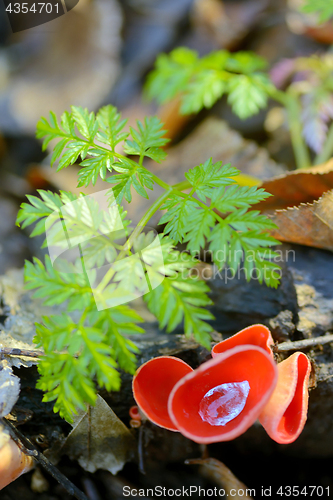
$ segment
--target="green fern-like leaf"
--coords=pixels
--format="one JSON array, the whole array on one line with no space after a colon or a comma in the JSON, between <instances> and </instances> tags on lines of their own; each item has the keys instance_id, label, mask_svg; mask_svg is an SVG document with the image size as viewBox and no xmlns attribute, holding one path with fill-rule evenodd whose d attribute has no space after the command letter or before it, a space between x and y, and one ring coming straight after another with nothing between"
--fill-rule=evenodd
<instances>
[{"instance_id":1,"label":"green fern-like leaf","mask_svg":"<svg viewBox=\"0 0 333 500\"><path fill-rule=\"evenodd\" d=\"M213 206L218 210L222 212L228 212L240 208L248 208L252 205L264 200L271 196L271 195L261 188L234 185L227 188L222 187L214 190L214 192L210 192L210 196Z\"/></svg>"},{"instance_id":2,"label":"green fern-like leaf","mask_svg":"<svg viewBox=\"0 0 333 500\"><path fill-rule=\"evenodd\" d=\"M146 91L149 98L156 98L161 104L179 95L181 99L181 112L185 114L196 113L205 108L210 108L224 93L228 94L228 101L231 105L233 110L241 119L245 119L255 114L267 105L268 96L273 87L266 73L262 72L267 66L266 60L251 52L239 52L233 55L227 51L217 51L200 58L195 52L185 48L177 48L168 55L163 54L158 57L155 68L147 79Z\"/></svg>"},{"instance_id":3,"label":"green fern-like leaf","mask_svg":"<svg viewBox=\"0 0 333 500\"><path fill-rule=\"evenodd\" d=\"M51 111L49 122L43 117L37 124L37 138L44 138L43 149L46 149L51 141L58 140L53 150L51 165L58 161L57 171L65 168L80 160L80 169L78 175L78 187L84 186L95 185L99 177L113 184L117 184L113 189L114 196L119 204L124 197L129 202L132 198L131 192L132 188L143 197L148 198L146 188L152 189L153 185L152 176L147 169L142 167L143 158L148 157L159 163L166 158L166 154L162 148L169 140L164 135L163 125L157 117L145 118L144 122L137 121L137 129L130 127L131 140L126 140L129 133L122 131L127 122L121 118L115 107L110 105L104 107L95 115L80 107L72 107L72 113L65 112L62 116L60 126L56 117ZM124 142L124 151L130 155L136 155L140 157L138 163L120 154L115 152L115 147L119 142ZM107 177L108 173L117 172L113 176Z\"/></svg>"},{"instance_id":4,"label":"green fern-like leaf","mask_svg":"<svg viewBox=\"0 0 333 500\"><path fill-rule=\"evenodd\" d=\"M33 263L26 261L25 268L25 276L26 288L32 290L39 289L34 293L34 297L43 299L44 305L55 305L60 304L68 300L68 307L70 310L73 303L77 309L84 308L88 306L90 302L90 298L91 288L83 273L69 273L57 271L53 266L49 257L50 256L46 256L45 261L45 265L37 258L33 258Z\"/></svg>"},{"instance_id":5,"label":"green fern-like leaf","mask_svg":"<svg viewBox=\"0 0 333 500\"><path fill-rule=\"evenodd\" d=\"M168 332L174 330L180 323L184 322L184 333L188 336L193 335L197 341L209 349L210 347L210 333L213 329L207 321L214 319L213 315L205 308L212 303L207 294L209 289L205 282L192 275L190 271L194 266L195 262L190 255L181 254L173 249L173 241L166 237L161 238L164 261L165 278L160 285L145 296L145 300L151 312L157 317L161 328L166 328Z\"/></svg>"},{"instance_id":6,"label":"green fern-like leaf","mask_svg":"<svg viewBox=\"0 0 333 500\"><path fill-rule=\"evenodd\" d=\"M224 82L216 71L210 70L205 70L194 77L187 87L182 100L181 109L181 113L186 114L198 113L202 108L211 108L216 101L221 98L226 90L226 82Z\"/></svg>"},{"instance_id":7,"label":"green fern-like leaf","mask_svg":"<svg viewBox=\"0 0 333 500\"><path fill-rule=\"evenodd\" d=\"M214 188L235 184L235 177L241 172L228 164L223 166L221 162L213 163L211 158L204 163L189 170L185 175L186 179L188 180L200 199L205 202L207 196L211 195L213 187Z\"/></svg>"},{"instance_id":8,"label":"green fern-like leaf","mask_svg":"<svg viewBox=\"0 0 333 500\"><path fill-rule=\"evenodd\" d=\"M148 118L145 118L144 123L137 121L137 130L131 127L130 129L132 140L126 140L125 153L132 155L138 155L142 158L146 156L159 163L166 158L166 153L160 148L169 142L169 139L163 137L165 134L165 130L163 130L163 125L157 117L152 117Z\"/></svg>"},{"instance_id":9,"label":"green fern-like leaf","mask_svg":"<svg viewBox=\"0 0 333 500\"><path fill-rule=\"evenodd\" d=\"M58 194L41 190L21 205L16 223L24 228L32 227L32 236L47 234L43 246L49 248L50 254L43 264L38 258L25 264L26 287L47 305L56 306L68 312L44 318L36 327L35 343L46 352L37 366L41 376L37 386L45 392L44 401L54 401L54 410L71 422L78 408L84 410L87 404L95 404L98 387L118 391L120 384L119 368L130 373L135 372L137 347L130 337L142 332L140 316L125 303L143 295L149 309L156 316L161 328L171 331L182 325L185 335L192 336L209 350L212 314L207 308L211 305L208 286L192 272L197 263L195 254L208 247L215 264L220 268L226 265L233 276L242 265L248 280L256 271L258 280L274 287L279 283L279 268L272 261L276 255L272 248L278 242L268 234L275 226L270 219L250 207L269 196L263 189L242 187L237 184L238 170L210 159L186 172L186 181L170 187L143 165L145 156L157 162L164 160L166 155L163 149L167 142L162 124L157 117L146 118L128 133L124 131L126 123L114 106L104 106L96 115L86 109L73 106L59 121L51 111L49 121L42 117L37 126L37 137L43 140L44 150L54 142L51 161L59 170L79 161L78 186L94 185L99 178L114 186L108 192L108 207L94 196L77 195L63 191ZM263 60L249 53L231 54L227 51L218 51L199 59L196 53L187 49L177 49L168 56L161 55L149 84L152 96L158 92L160 101L167 100L181 91L183 111L192 112L211 106L225 91L236 113L245 118L265 106L270 84L263 72ZM140 225L131 232L125 211L119 205L123 199L131 202L133 190L146 199L156 183L166 190L152 205L143 218L145 222L160 209L165 211L160 220L166 234L143 233ZM181 253L174 248L179 243L185 243L188 251ZM128 158L115 147L122 142Z\"/></svg>"},{"instance_id":10,"label":"green fern-like leaf","mask_svg":"<svg viewBox=\"0 0 333 500\"><path fill-rule=\"evenodd\" d=\"M162 207L166 212L159 221L159 224L167 223L165 229L165 233L170 235L170 237L178 243L183 241L183 239L187 233L188 227L188 223L197 207L195 200L189 199L181 199L174 194Z\"/></svg>"},{"instance_id":11,"label":"green fern-like leaf","mask_svg":"<svg viewBox=\"0 0 333 500\"><path fill-rule=\"evenodd\" d=\"M117 111L115 107L111 105L108 105L101 108L98 112L96 117L99 125L99 130L97 134L97 139L101 142L110 147L113 152L116 145L126 140L129 134L123 131L128 119L121 120L121 115Z\"/></svg>"},{"instance_id":12,"label":"green fern-like leaf","mask_svg":"<svg viewBox=\"0 0 333 500\"><path fill-rule=\"evenodd\" d=\"M249 210L252 205L264 200L271 195L260 188L254 187L239 186L235 181L238 171L227 165L223 167L220 162L213 163L211 159L189 171L186 176L192 187L191 194L180 196L176 193L171 195L161 208L167 210L160 220L160 224L166 224L164 232L178 243L187 242L187 250L193 254L197 254L208 245L213 260L219 269L228 266L232 274L235 274L243 260L247 258L250 250L257 255L267 247L277 245L278 241L269 235L269 231L277 226L266 216L261 214L257 211ZM269 263L266 275L261 278L268 286L278 286L278 265ZM256 270L263 269L264 265L257 259L253 259ZM211 205L203 205L200 200L205 202L208 197ZM253 266L248 269L244 268L248 278ZM223 219L219 213L226 214Z\"/></svg>"},{"instance_id":13,"label":"green fern-like leaf","mask_svg":"<svg viewBox=\"0 0 333 500\"><path fill-rule=\"evenodd\" d=\"M314 13L318 14L318 22L323 23L333 17L333 0L305 0L305 4L302 6L301 10L306 13Z\"/></svg>"},{"instance_id":14,"label":"green fern-like leaf","mask_svg":"<svg viewBox=\"0 0 333 500\"><path fill-rule=\"evenodd\" d=\"M158 102L162 104L168 101L184 90L189 82L197 63L198 59L196 52L186 48L182 47L174 50L168 55L164 54L160 54L156 61L156 68L152 71L148 77L146 87L146 95L151 99L156 98Z\"/></svg>"},{"instance_id":15,"label":"green fern-like leaf","mask_svg":"<svg viewBox=\"0 0 333 500\"><path fill-rule=\"evenodd\" d=\"M233 112L242 119L248 118L267 106L268 95L267 90L269 83L268 79L263 75L237 75L230 79L228 83L228 102L232 107Z\"/></svg>"}]
</instances>

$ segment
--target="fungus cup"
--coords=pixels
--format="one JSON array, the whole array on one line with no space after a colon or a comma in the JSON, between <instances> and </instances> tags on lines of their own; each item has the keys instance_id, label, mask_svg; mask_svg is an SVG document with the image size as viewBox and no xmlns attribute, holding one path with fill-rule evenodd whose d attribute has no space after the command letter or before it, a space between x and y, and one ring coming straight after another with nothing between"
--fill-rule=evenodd
<instances>
[{"instance_id":1,"label":"fungus cup","mask_svg":"<svg viewBox=\"0 0 333 500\"><path fill-rule=\"evenodd\" d=\"M134 376L132 385L134 398L139 407L149 420L163 428L174 431L178 430L171 420L167 408L169 396L173 388L178 381L193 370L188 364L178 358L167 356L161 356L148 361L139 368Z\"/></svg>"},{"instance_id":2,"label":"fungus cup","mask_svg":"<svg viewBox=\"0 0 333 500\"><path fill-rule=\"evenodd\" d=\"M234 439L247 430L255 421L268 401L275 387L277 379L277 368L271 357L262 349L252 345L235 347L201 365L199 368L188 374L177 383L171 392L168 405L169 414L176 428L185 436L198 443L206 444Z\"/></svg>"},{"instance_id":3,"label":"fungus cup","mask_svg":"<svg viewBox=\"0 0 333 500\"><path fill-rule=\"evenodd\" d=\"M243 345L253 345L263 348L273 359L273 355L271 347L274 343L273 339L269 330L266 326L259 324L255 324L244 329L232 336L220 342L213 347L211 353L213 358L218 355L236 346Z\"/></svg>"},{"instance_id":4,"label":"fungus cup","mask_svg":"<svg viewBox=\"0 0 333 500\"><path fill-rule=\"evenodd\" d=\"M290 357L278 364L278 383L268 403L261 414L259 420L270 437L279 444L288 444L294 442L303 430L307 418L308 404L308 382L311 369L311 365L306 355L300 352L296 352Z\"/></svg>"},{"instance_id":5,"label":"fungus cup","mask_svg":"<svg viewBox=\"0 0 333 500\"><path fill-rule=\"evenodd\" d=\"M131 407L129 411L129 414L132 420L134 420L141 421L141 417L139 409L137 405L135 405Z\"/></svg>"},{"instance_id":6,"label":"fungus cup","mask_svg":"<svg viewBox=\"0 0 333 500\"><path fill-rule=\"evenodd\" d=\"M178 358L164 356L152 359L140 367L133 379L133 395L139 407L149 420L160 426L173 431L178 431L195 442L205 444L231 440L245 432L258 418L270 437L278 443L290 443L296 440L303 428L307 417L308 397L308 383L311 366L307 356L298 351L277 366L270 346L274 345L270 332L264 325L257 324L244 329L233 336L214 346L212 350L212 359L204 363L195 370Z\"/></svg>"}]
</instances>

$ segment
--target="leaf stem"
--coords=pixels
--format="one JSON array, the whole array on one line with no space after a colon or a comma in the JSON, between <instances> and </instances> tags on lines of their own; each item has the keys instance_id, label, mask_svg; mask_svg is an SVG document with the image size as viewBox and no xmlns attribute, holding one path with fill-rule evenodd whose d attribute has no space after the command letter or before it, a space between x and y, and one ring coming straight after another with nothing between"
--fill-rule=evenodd
<instances>
[{"instance_id":1,"label":"leaf stem","mask_svg":"<svg viewBox=\"0 0 333 500\"><path fill-rule=\"evenodd\" d=\"M140 220L124 246L126 250L125 249L119 254L118 259L119 259L125 254L127 250L131 248L135 240L141 233L143 229L148 222L157 211L161 207L172 191L172 189L168 184L168 190L159 197L155 201L149 208L144 215Z\"/></svg>"},{"instance_id":2,"label":"leaf stem","mask_svg":"<svg viewBox=\"0 0 333 500\"><path fill-rule=\"evenodd\" d=\"M296 165L298 169L302 168L306 168L310 166L311 162L308 150L305 144L302 132L301 109L299 101L297 97L290 93L289 92L288 99L286 108L288 114L291 139L295 157Z\"/></svg>"},{"instance_id":3,"label":"leaf stem","mask_svg":"<svg viewBox=\"0 0 333 500\"><path fill-rule=\"evenodd\" d=\"M333 122L330 126L326 140L322 150L316 157L314 161L315 166L316 165L327 162L332 156L333 154Z\"/></svg>"},{"instance_id":4,"label":"leaf stem","mask_svg":"<svg viewBox=\"0 0 333 500\"><path fill-rule=\"evenodd\" d=\"M311 164L309 153L304 140L302 131L301 108L298 97L290 88L286 93L272 86L268 92L271 98L281 103L287 110L291 140L295 158L297 168L308 168Z\"/></svg>"},{"instance_id":5,"label":"leaf stem","mask_svg":"<svg viewBox=\"0 0 333 500\"><path fill-rule=\"evenodd\" d=\"M141 233L143 229L151 218L163 204L168 197L172 191L172 187L168 185L168 190L155 200L155 201L148 209L140 220L123 247L116 260L121 260L130 250L135 241ZM114 274L114 270L112 266L107 272L97 287L96 292L101 294L113 276Z\"/></svg>"},{"instance_id":6,"label":"leaf stem","mask_svg":"<svg viewBox=\"0 0 333 500\"><path fill-rule=\"evenodd\" d=\"M182 191L186 189L190 189L192 186L188 180L185 180L181 182L176 184L172 185L172 188L178 190L178 191Z\"/></svg>"}]
</instances>

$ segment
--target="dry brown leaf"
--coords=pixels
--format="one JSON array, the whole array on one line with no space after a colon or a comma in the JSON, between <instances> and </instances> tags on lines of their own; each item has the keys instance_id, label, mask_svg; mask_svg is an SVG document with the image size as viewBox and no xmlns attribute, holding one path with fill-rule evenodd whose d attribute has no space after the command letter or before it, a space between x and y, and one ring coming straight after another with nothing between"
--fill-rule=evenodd
<instances>
[{"instance_id":1,"label":"dry brown leaf","mask_svg":"<svg viewBox=\"0 0 333 500\"><path fill-rule=\"evenodd\" d=\"M206 459L191 459L186 461L187 464L197 464L201 465L200 470L201 474L225 490L226 496L238 500L246 498L251 500L252 498L249 494L250 489L245 486L223 463L218 460L211 458Z\"/></svg>"},{"instance_id":2,"label":"dry brown leaf","mask_svg":"<svg viewBox=\"0 0 333 500\"><path fill-rule=\"evenodd\" d=\"M282 175L263 182L261 187L270 193L274 195L263 202L256 205L253 208L265 211L271 211L296 206L302 203L311 203L321 197L323 193L333 188L333 158L326 163L309 168L305 170L298 170L286 173Z\"/></svg>"},{"instance_id":3,"label":"dry brown leaf","mask_svg":"<svg viewBox=\"0 0 333 500\"><path fill-rule=\"evenodd\" d=\"M326 193L317 201L312 204L300 204L299 206L282 210L278 210L271 216L272 220L276 223L279 229L272 231L271 234L280 241L295 243L329 250L333 252L333 189Z\"/></svg>"},{"instance_id":4,"label":"dry brown leaf","mask_svg":"<svg viewBox=\"0 0 333 500\"><path fill-rule=\"evenodd\" d=\"M116 415L104 400L99 395L95 407L91 407L89 413L80 412L75 418L73 429L68 436L62 448L61 452L67 454L71 459L78 460L82 468L89 472L93 473L98 469L103 469L115 474L123 468L124 464L134 456L136 445L135 440L130 431Z\"/></svg>"},{"instance_id":5,"label":"dry brown leaf","mask_svg":"<svg viewBox=\"0 0 333 500\"><path fill-rule=\"evenodd\" d=\"M160 107L157 114L164 125L163 129L167 130L166 137L172 140L182 131L189 122L193 119L194 115L181 115L180 110L181 101L179 97L176 97L169 102L165 104Z\"/></svg>"}]
</instances>

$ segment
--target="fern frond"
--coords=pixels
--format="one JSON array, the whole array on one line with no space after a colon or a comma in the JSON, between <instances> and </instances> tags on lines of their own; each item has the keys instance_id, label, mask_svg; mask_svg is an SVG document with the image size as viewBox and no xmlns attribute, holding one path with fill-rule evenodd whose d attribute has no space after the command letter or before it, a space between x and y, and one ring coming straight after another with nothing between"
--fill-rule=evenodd
<instances>
[{"instance_id":1,"label":"fern frond","mask_svg":"<svg viewBox=\"0 0 333 500\"><path fill-rule=\"evenodd\" d=\"M185 114L197 113L204 108L210 108L224 94L228 94L228 101L231 105L233 110L241 119L245 119L255 114L267 105L268 96L273 86L269 79L267 74L263 72L267 65L266 60L251 52L240 52L233 54L226 51L216 51L200 59L196 52L183 48L177 48L168 55L163 54L158 57L155 68L148 77L146 87L146 92L149 98L154 98L161 103L166 102L178 95L181 99L181 112Z\"/></svg>"}]
</instances>

